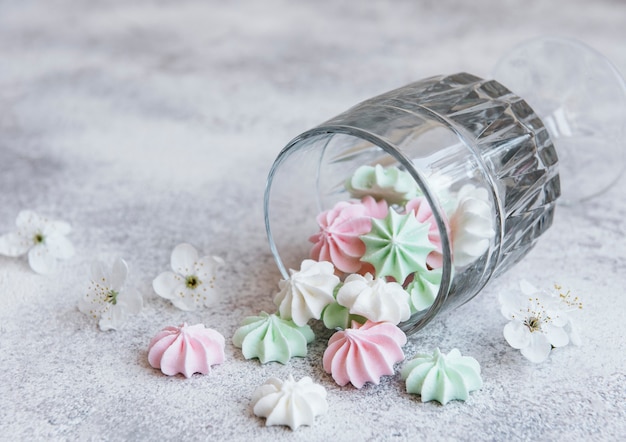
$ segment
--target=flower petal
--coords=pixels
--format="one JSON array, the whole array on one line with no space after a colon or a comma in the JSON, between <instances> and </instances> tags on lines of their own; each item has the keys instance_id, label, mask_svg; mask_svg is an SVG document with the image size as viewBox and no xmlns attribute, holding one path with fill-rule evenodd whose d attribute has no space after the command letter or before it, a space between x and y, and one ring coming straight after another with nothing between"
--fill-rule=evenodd
<instances>
[{"instance_id":1,"label":"flower petal","mask_svg":"<svg viewBox=\"0 0 626 442\"><path fill-rule=\"evenodd\" d=\"M65 236L56 234L50 236L46 238L46 244L49 249L51 254L55 257L61 259L68 259L74 255L74 248L71 242Z\"/></svg>"},{"instance_id":2,"label":"flower petal","mask_svg":"<svg viewBox=\"0 0 626 442\"><path fill-rule=\"evenodd\" d=\"M576 327L571 319L566 326L565 329L568 332L570 340L573 345L580 346L582 343L582 341Z\"/></svg>"},{"instance_id":3,"label":"flower petal","mask_svg":"<svg viewBox=\"0 0 626 442\"><path fill-rule=\"evenodd\" d=\"M130 290L125 290L119 293L117 300L119 306L124 309L125 312L131 314L138 314L141 310L143 306L143 299L140 293L135 289L128 289Z\"/></svg>"},{"instance_id":4,"label":"flower petal","mask_svg":"<svg viewBox=\"0 0 626 442\"><path fill-rule=\"evenodd\" d=\"M0 236L0 254L6 256L15 257L20 256L25 254L33 244L32 241L30 241L18 232L13 232Z\"/></svg>"},{"instance_id":5,"label":"flower petal","mask_svg":"<svg viewBox=\"0 0 626 442\"><path fill-rule=\"evenodd\" d=\"M48 232L64 236L69 234L72 230L70 224L66 222L62 221L51 221L44 226L44 232L46 233Z\"/></svg>"},{"instance_id":6,"label":"flower petal","mask_svg":"<svg viewBox=\"0 0 626 442\"><path fill-rule=\"evenodd\" d=\"M171 256L171 267L175 272L186 276L191 274L194 269L194 265L198 258L198 252L191 244L184 243L175 247Z\"/></svg>"},{"instance_id":7,"label":"flower petal","mask_svg":"<svg viewBox=\"0 0 626 442\"><path fill-rule=\"evenodd\" d=\"M126 262L120 258L116 258L113 264L109 283L111 288L119 292L126 279L128 272L128 266Z\"/></svg>"},{"instance_id":8,"label":"flower petal","mask_svg":"<svg viewBox=\"0 0 626 442\"><path fill-rule=\"evenodd\" d=\"M158 295L164 298L169 299L173 299L175 294L177 287L181 285L183 281L182 277L170 271L166 271L157 276L153 281L153 288Z\"/></svg>"},{"instance_id":9,"label":"flower petal","mask_svg":"<svg viewBox=\"0 0 626 442\"><path fill-rule=\"evenodd\" d=\"M531 342L531 334L529 329L525 325L518 321L511 321L504 326L503 335L510 346L516 349L521 349L527 347Z\"/></svg>"},{"instance_id":10,"label":"flower petal","mask_svg":"<svg viewBox=\"0 0 626 442\"><path fill-rule=\"evenodd\" d=\"M176 307L184 311L195 311L199 305L196 303L196 299L193 295L193 291L184 288L182 289L176 289L171 301L174 305ZM183 293L183 296L180 296L180 293Z\"/></svg>"},{"instance_id":11,"label":"flower petal","mask_svg":"<svg viewBox=\"0 0 626 442\"><path fill-rule=\"evenodd\" d=\"M26 230L31 231L35 226L40 226L45 223L40 216L34 212L29 210L20 211L16 220L16 226L21 230Z\"/></svg>"},{"instance_id":12,"label":"flower petal","mask_svg":"<svg viewBox=\"0 0 626 442\"><path fill-rule=\"evenodd\" d=\"M86 315L96 318L100 317L109 307L110 304L106 302L94 291L90 291L80 299L78 307L81 312Z\"/></svg>"},{"instance_id":13,"label":"flower petal","mask_svg":"<svg viewBox=\"0 0 626 442\"><path fill-rule=\"evenodd\" d=\"M57 259L52 255L47 247L43 245L37 245L29 250L28 256L30 267L36 272L42 274L49 274L54 273L57 269Z\"/></svg>"},{"instance_id":14,"label":"flower petal","mask_svg":"<svg viewBox=\"0 0 626 442\"><path fill-rule=\"evenodd\" d=\"M102 331L115 330L119 329L121 325L125 322L127 316L124 311L120 306L116 305L110 307L107 312L102 315L99 322L99 326Z\"/></svg>"},{"instance_id":15,"label":"flower petal","mask_svg":"<svg viewBox=\"0 0 626 442\"><path fill-rule=\"evenodd\" d=\"M108 283L109 276L104 264L99 261L94 261L91 265L91 280L101 285Z\"/></svg>"},{"instance_id":16,"label":"flower petal","mask_svg":"<svg viewBox=\"0 0 626 442\"><path fill-rule=\"evenodd\" d=\"M545 361L548 357L552 347L548 341L543 333L536 332L531 334L531 343L526 347L521 349L522 355L532 362L535 363L539 363Z\"/></svg>"},{"instance_id":17,"label":"flower petal","mask_svg":"<svg viewBox=\"0 0 626 442\"><path fill-rule=\"evenodd\" d=\"M519 285L521 291L524 295L529 296L533 295L539 292L539 290L528 281L523 279L524 280L520 280Z\"/></svg>"},{"instance_id":18,"label":"flower petal","mask_svg":"<svg viewBox=\"0 0 626 442\"><path fill-rule=\"evenodd\" d=\"M551 324L546 324L544 327L544 331L547 339L550 344L555 347L561 347L567 345L569 342L569 337L567 332L561 327L555 326Z\"/></svg>"},{"instance_id":19,"label":"flower petal","mask_svg":"<svg viewBox=\"0 0 626 442\"><path fill-rule=\"evenodd\" d=\"M195 261L194 270L194 274L203 281L208 278L215 276L216 271L220 266L224 264L224 260L222 258L215 256L205 256Z\"/></svg>"}]
</instances>

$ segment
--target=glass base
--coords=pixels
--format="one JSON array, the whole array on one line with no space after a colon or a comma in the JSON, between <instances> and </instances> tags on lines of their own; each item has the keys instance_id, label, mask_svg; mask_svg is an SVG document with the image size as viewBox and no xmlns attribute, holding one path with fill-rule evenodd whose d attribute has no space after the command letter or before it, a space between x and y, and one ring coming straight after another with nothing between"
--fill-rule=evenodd
<instances>
[{"instance_id":1,"label":"glass base","mask_svg":"<svg viewBox=\"0 0 626 442\"><path fill-rule=\"evenodd\" d=\"M626 133L626 86L622 77L613 65L602 55L591 48L575 40L553 37L542 37L524 43L513 49L499 61L493 72L494 78L526 100L543 121L558 152L562 192L561 203L572 204L588 199L605 191L620 177L624 169L624 137Z\"/></svg>"}]
</instances>

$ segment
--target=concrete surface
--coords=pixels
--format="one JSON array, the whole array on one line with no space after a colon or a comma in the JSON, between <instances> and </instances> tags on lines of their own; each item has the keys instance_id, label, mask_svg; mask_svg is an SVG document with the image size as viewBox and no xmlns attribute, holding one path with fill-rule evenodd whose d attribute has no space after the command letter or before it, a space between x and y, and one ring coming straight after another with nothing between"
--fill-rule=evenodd
<instances>
[{"instance_id":1,"label":"concrete surface","mask_svg":"<svg viewBox=\"0 0 626 442\"><path fill-rule=\"evenodd\" d=\"M265 238L262 199L265 177L276 154L295 135L371 96L430 75L465 71L484 76L507 49L529 38L544 34L576 37L607 55L626 73L626 3L619 1L343 1L157 1L1 0L0 5L0 233L11 231L18 212L26 208L72 223L76 254L56 276L34 275L25 260L0 257L0 440L359 440L616 440L626 433L626 371L624 367L626 240L625 181L585 205L559 210L553 227L524 261L492 283L475 300L436 321L409 340L405 353L457 348L481 361L485 385L465 403L425 404L406 393L397 375L360 390L338 387L320 366L326 335L310 346L310 355L284 365L244 360L240 351L227 342L227 361L206 376L168 378L147 364L147 347L151 337L165 325L202 322L222 332L229 340L242 318L262 310L273 311L272 297L279 277ZM497 293L516 289L521 277L538 285L565 284L582 296L586 304L579 321L584 345L556 350L545 364L533 365L506 344L501 333L506 321L498 312ZM167 268L172 247L184 241L227 260L219 281L222 299L213 308L191 313L179 311L153 293L150 281ZM145 310L118 332L103 332L76 308L87 285L91 259L110 261L119 254L131 264L130 279L145 295ZM330 413L294 433L286 427L268 427L251 413L250 400L253 390L269 376L287 377L311 376L327 388Z\"/></svg>"}]
</instances>

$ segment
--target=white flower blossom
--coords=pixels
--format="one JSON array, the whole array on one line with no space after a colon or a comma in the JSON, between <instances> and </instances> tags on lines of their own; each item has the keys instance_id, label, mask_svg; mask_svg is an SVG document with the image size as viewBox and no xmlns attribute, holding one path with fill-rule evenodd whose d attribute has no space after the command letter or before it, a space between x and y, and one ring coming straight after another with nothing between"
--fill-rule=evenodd
<instances>
[{"instance_id":1,"label":"white flower blossom","mask_svg":"<svg viewBox=\"0 0 626 442\"><path fill-rule=\"evenodd\" d=\"M29 264L33 271L42 274L54 273L57 269L59 259L68 259L74 255L74 248L72 244L66 237L72 229L67 222L52 220L39 215L32 211L24 210L19 213L16 221L17 231L0 236L0 254L12 257L16 257L28 254Z\"/></svg>"},{"instance_id":2,"label":"white flower blossom","mask_svg":"<svg viewBox=\"0 0 626 442\"><path fill-rule=\"evenodd\" d=\"M128 266L123 259L117 258L114 262L110 272L105 269L105 265L100 262L93 262L91 269L91 281L87 292L79 302L79 310L83 313L99 320L99 328L104 331L113 329L117 330L127 319L129 315L139 313L143 306L143 300L141 295L136 289L125 286L128 270Z\"/></svg>"},{"instance_id":3,"label":"white flower blossom","mask_svg":"<svg viewBox=\"0 0 626 442\"><path fill-rule=\"evenodd\" d=\"M557 292L542 291L537 289L527 282L523 280L520 284L521 293L515 294L500 295L501 312L510 321L505 327L503 333L506 340L514 348L521 350L522 355L534 363L540 363L547 359L552 348L565 346L570 342L577 344L579 339L573 328L570 313L573 309L583 308L578 298L570 299L569 291L565 294L560 293L560 287L557 286Z\"/></svg>"},{"instance_id":4,"label":"white flower blossom","mask_svg":"<svg viewBox=\"0 0 626 442\"><path fill-rule=\"evenodd\" d=\"M577 346L581 345L581 339L573 322L572 313L582 309L583 307L582 303L578 297L572 297L570 290L564 291L560 285L554 285L554 296L558 296L560 308L567 318L567 323L564 328L569 337L570 343Z\"/></svg>"},{"instance_id":5,"label":"white flower blossom","mask_svg":"<svg viewBox=\"0 0 626 442\"><path fill-rule=\"evenodd\" d=\"M224 263L223 259L215 256L209 256L199 257L197 250L190 244L184 243L175 247L171 255L171 266L173 270L164 272L157 276L153 282L153 288L158 295L169 300L177 307L186 311L192 311L203 305L209 306L212 302L215 289L216 269Z\"/></svg>"}]
</instances>

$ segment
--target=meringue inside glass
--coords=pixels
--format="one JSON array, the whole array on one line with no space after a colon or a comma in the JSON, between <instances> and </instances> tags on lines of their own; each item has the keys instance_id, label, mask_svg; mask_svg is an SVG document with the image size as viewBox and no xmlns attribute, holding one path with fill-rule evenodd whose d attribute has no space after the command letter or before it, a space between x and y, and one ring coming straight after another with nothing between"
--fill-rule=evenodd
<instances>
[{"instance_id":1,"label":"meringue inside glass","mask_svg":"<svg viewBox=\"0 0 626 442\"><path fill-rule=\"evenodd\" d=\"M291 275L303 259L332 263L340 282L337 292L348 282L353 286L355 277L395 284L406 292L406 301L402 304L390 296L387 303L377 299L365 305L366 295L352 295L351 300L328 305L322 317L330 328L346 328L356 316L358 322L390 317L407 332L420 322L427 322L444 303L450 304L459 286L482 287L496 241L497 213L493 196L480 173L469 174L465 168L461 170L446 164L443 158L457 158L466 147L458 142L448 147L447 155L438 154L437 166L426 169L427 176L416 180L409 170L383 150L363 140L346 135L336 135L326 143L320 159L315 149L300 149L287 159L300 170L298 191L310 192L310 200L299 200L300 212L276 196L271 201L272 227L270 239L281 269ZM443 127L432 140L451 142ZM292 179L277 173L273 187L280 189L282 179ZM467 289L462 289L455 304L459 305L467 299ZM360 165L362 151L369 152L370 164ZM304 170L320 163L324 165L316 172ZM344 289L341 296L347 300ZM313 182L310 173L317 177Z\"/></svg>"},{"instance_id":2,"label":"meringue inside glass","mask_svg":"<svg viewBox=\"0 0 626 442\"><path fill-rule=\"evenodd\" d=\"M355 273L393 280L408 290L410 285L413 315L400 326L409 334L420 329L441 311L461 305L475 296L491 278L505 271L525 256L552 223L556 201L560 194L557 154L546 127L528 103L495 80L486 80L466 73L426 78L367 100L294 138L279 154L269 173L265 195L265 222L271 249L284 279L306 258L331 261L342 279Z\"/></svg>"}]
</instances>

